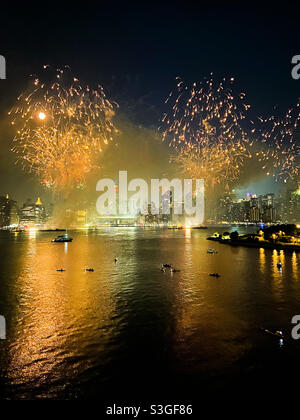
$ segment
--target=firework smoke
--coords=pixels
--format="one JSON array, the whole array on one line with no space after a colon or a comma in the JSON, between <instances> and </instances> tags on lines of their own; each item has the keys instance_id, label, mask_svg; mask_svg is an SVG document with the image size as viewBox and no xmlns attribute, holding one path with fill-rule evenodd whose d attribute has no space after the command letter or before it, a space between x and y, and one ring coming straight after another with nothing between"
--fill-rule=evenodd
<instances>
[{"instance_id":1,"label":"firework smoke","mask_svg":"<svg viewBox=\"0 0 300 420\"><path fill-rule=\"evenodd\" d=\"M12 125L16 127L15 144L12 150L18 155L18 161L25 171L36 174L43 186L54 191L60 191L84 186L89 175L94 169L99 167L99 160L103 150L112 140L117 131L112 121L116 106L106 98L103 88L99 86L95 89L80 85L79 80L73 76L69 68L53 71L49 66L44 66L43 79L36 76L32 77L32 88L30 92L19 96L17 105L11 110Z\"/></svg>"},{"instance_id":2,"label":"firework smoke","mask_svg":"<svg viewBox=\"0 0 300 420\"><path fill-rule=\"evenodd\" d=\"M241 121L245 119L245 114L251 106L244 102L245 94L240 94L238 98L234 97L231 89L225 79L219 83L215 83L212 77L204 82L193 84L192 88L187 87L181 79L177 78L177 90L176 95L172 92L166 101L166 106L170 109L163 115L161 128L164 140L177 151L175 160L181 167L183 172L194 178L203 177L208 185L212 185L231 182L238 178L242 166L245 160L251 157L250 149L252 144L247 133L241 126ZM228 83L232 84L235 80L231 79Z\"/></svg>"}]
</instances>

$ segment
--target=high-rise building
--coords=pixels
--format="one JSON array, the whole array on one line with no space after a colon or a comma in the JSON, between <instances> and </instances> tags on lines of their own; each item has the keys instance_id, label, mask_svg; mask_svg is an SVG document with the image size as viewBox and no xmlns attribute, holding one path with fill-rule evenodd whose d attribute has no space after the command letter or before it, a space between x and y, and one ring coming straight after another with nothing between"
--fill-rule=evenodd
<instances>
[{"instance_id":1,"label":"high-rise building","mask_svg":"<svg viewBox=\"0 0 300 420\"><path fill-rule=\"evenodd\" d=\"M218 208L216 210L216 220L219 222L235 223L239 222L248 223L275 223L277 219L277 213L275 205L275 194L269 194L258 196L248 193L245 199L236 199L234 193L227 193L220 199Z\"/></svg>"},{"instance_id":2,"label":"high-rise building","mask_svg":"<svg viewBox=\"0 0 300 420\"><path fill-rule=\"evenodd\" d=\"M159 219L161 224L165 224L166 225L173 221L174 219L174 208L173 195L173 191L167 191L166 193L161 195L160 215Z\"/></svg>"},{"instance_id":3,"label":"high-rise building","mask_svg":"<svg viewBox=\"0 0 300 420\"><path fill-rule=\"evenodd\" d=\"M40 198L38 198L38 200L34 203L29 199L23 206L20 213L20 223L24 225L39 225L45 222L46 216L45 208Z\"/></svg>"},{"instance_id":4,"label":"high-rise building","mask_svg":"<svg viewBox=\"0 0 300 420\"><path fill-rule=\"evenodd\" d=\"M260 212L260 217L262 222L265 223L275 223L277 214L276 209L274 205L275 201L275 194L271 193L269 194L259 196L258 201L259 199L258 205Z\"/></svg>"},{"instance_id":5,"label":"high-rise building","mask_svg":"<svg viewBox=\"0 0 300 420\"><path fill-rule=\"evenodd\" d=\"M236 196L235 196L234 192L229 192L228 190L219 201L219 203L217 207L216 215L216 219L221 222L225 222L230 223L234 221L233 210L233 205L235 201Z\"/></svg>"},{"instance_id":6,"label":"high-rise building","mask_svg":"<svg viewBox=\"0 0 300 420\"><path fill-rule=\"evenodd\" d=\"M10 199L8 195L4 196L6 197L2 196L0 198L0 228L6 227L14 225L18 225L19 221L18 207L16 201Z\"/></svg>"},{"instance_id":7,"label":"high-rise building","mask_svg":"<svg viewBox=\"0 0 300 420\"><path fill-rule=\"evenodd\" d=\"M300 219L300 185L298 185L298 189L297 190L292 192L290 201L291 205L291 214L290 212L291 217L290 222L295 223L299 223Z\"/></svg>"},{"instance_id":8,"label":"high-rise building","mask_svg":"<svg viewBox=\"0 0 300 420\"><path fill-rule=\"evenodd\" d=\"M262 221L260 217L261 216L259 208L256 206L254 205L250 207L250 222L253 223L258 223Z\"/></svg>"},{"instance_id":9,"label":"high-rise building","mask_svg":"<svg viewBox=\"0 0 300 420\"><path fill-rule=\"evenodd\" d=\"M281 192L279 196L278 203L277 208L278 206L279 217L283 222L288 223L300 223L300 185L298 185L298 188L290 189Z\"/></svg>"}]
</instances>

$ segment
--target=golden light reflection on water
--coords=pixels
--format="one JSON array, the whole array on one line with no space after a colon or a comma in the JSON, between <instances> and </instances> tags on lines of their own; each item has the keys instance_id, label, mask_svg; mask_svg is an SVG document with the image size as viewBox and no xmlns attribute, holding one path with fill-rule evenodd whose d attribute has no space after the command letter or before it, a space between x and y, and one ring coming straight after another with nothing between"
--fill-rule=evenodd
<instances>
[{"instance_id":1,"label":"golden light reflection on water","mask_svg":"<svg viewBox=\"0 0 300 420\"><path fill-rule=\"evenodd\" d=\"M124 356L124 348L128 360L139 349L152 348L163 357L165 349L172 354L172 360L180 361L181 366L192 371L228 367L248 351L249 331L264 324L270 317L269 308L276 308L283 296L291 301L300 299L300 292L297 287L288 288L291 276L296 279L299 274L299 255L236 247L219 244L213 244L219 254L207 254L207 249L212 245L206 241L207 233L195 230L165 231L110 229L95 234L74 233L74 242L66 245L51 243L52 236L39 234L31 238L20 235L17 240L13 239L12 255L19 265L15 277L11 279L13 293L9 296L14 312L15 333L9 342L8 378L12 384L36 384L55 383L57 377L64 384L86 374L85 380L89 381L89 375L102 375L102 368ZM172 276L169 271L162 273L160 269L162 263L171 263L181 271ZM212 278L209 273L220 272L221 278ZM85 268L95 268L95 273L86 273ZM55 271L62 268L67 271L61 273ZM282 263L282 272L276 265ZM119 263L113 263L117 256ZM154 343L163 343L162 347Z\"/></svg>"},{"instance_id":2,"label":"golden light reflection on water","mask_svg":"<svg viewBox=\"0 0 300 420\"><path fill-rule=\"evenodd\" d=\"M10 362L8 372L13 384L19 383L44 381L46 377L50 377L55 369L55 376L62 368L61 363L69 357L73 357L84 353L85 341L91 342L91 337L98 327L94 317L99 317L102 323L106 322L114 309L109 287L101 287L101 277L96 279L99 283L99 293L95 295L94 279L84 271L86 264L86 256L89 255L89 260L98 260L101 248L90 248L88 241L81 241L80 248L65 247L60 244L56 245L48 241L37 244L35 237L30 234L30 238L27 244L27 251L24 255L22 272L17 280L17 292L20 300L20 304L17 310L17 335L10 349ZM65 269L66 273L58 273L56 270L61 268ZM80 331L81 341L75 338Z\"/></svg>"},{"instance_id":3,"label":"golden light reflection on water","mask_svg":"<svg viewBox=\"0 0 300 420\"><path fill-rule=\"evenodd\" d=\"M184 253L184 257L185 265L191 267L193 260L193 254L194 256L193 249L192 234L192 230L188 228L185 228L184 231L185 240Z\"/></svg>"},{"instance_id":4,"label":"golden light reflection on water","mask_svg":"<svg viewBox=\"0 0 300 420\"><path fill-rule=\"evenodd\" d=\"M285 268L285 258L284 251L281 251L273 250L272 255L272 271L273 281L273 291L275 295L278 298L280 298L282 293L283 281L283 271ZM281 264L281 268L279 265L277 264Z\"/></svg>"},{"instance_id":5,"label":"golden light reflection on water","mask_svg":"<svg viewBox=\"0 0 300 420\"><path fill-rule=\"evenodd\" d=\"M266 268L266 252L264 248L260 248L259 252L259 256L260 270L262 274L265 274Z\"/></svg>"},{"instance_id":6,"label":"golden light reflection on water","mask_svg":"<svg viewBox=\"0 0 300 420\"><path fill-rule=\"evenodd\" d=\"M190 228L184 228L184 232L185 238L191 238L192 236L192 229Z\"/></svg>"},{"instance_id":7,"label":"golden light reflection on water","mask_svg":"<svg viewBox=\"0 0 300 420\"><path fill-rule=\"evenodd\" d=\"M292 257L292 273L293 277L295 280L299 280L298 267L298 261L296 252L293 252Z\"/></svg>"}]
</instances>

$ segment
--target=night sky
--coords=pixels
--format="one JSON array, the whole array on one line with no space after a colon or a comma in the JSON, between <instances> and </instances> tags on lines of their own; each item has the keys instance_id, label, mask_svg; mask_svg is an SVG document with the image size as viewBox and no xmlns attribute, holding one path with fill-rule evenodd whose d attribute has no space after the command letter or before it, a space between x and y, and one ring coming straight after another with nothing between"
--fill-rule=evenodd
<instances>
[{"instance_id":1,"label":"night sky","mask_svg":"<svg viewBox=\"0 0 300 420\"><path fill-rule=\"evenodd\" d=\"M1 146L0 169L0 195L9 192L17 198L30 194L31 188L37 188L30 177L24 175L13 163L15 158L11 151L11 133L8 127L7 112L14 103L18 94L27 87L28 75L39 71L43 64L50 64L56 67L68 64L81 81L91 84L101 83L110 97L117 100L125 113L136 123L155 128L162 111L163 102L174 85L175 76L180 76L187 82L198 81L213 72L216 78L234 76L240 91L245 91L256 115L282 114L291 106L295 105L300 95L300 82L291 78L291 58L300 53L299 30L299 6L285 2L280 5L262 6L253 3L247 7L225 3L220 7L216 3L200 2L196 5L191 2L173 2L118 3L114 2L97 3L94 8L74 3L69 7L64 3L43 3L33 6L28 3L23 9L18 6L10 10L1 10L1 43L0 54L5 56L7 61L7 80L0 80L0 134Z\"/></svg>"}]
</instances>

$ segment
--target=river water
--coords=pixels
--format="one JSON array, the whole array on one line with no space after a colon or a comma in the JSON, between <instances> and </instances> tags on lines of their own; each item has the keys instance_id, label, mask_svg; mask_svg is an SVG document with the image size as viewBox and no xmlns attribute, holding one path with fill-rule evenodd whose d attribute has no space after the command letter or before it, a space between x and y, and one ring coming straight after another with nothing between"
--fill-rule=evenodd
<instances>
[{"instance_id":1,"label":"river water","mask_svg":"<svg viewBox=\"0 0 300 420\"><path fill-rule=\"evenodd\" d=\"M160 401L168 399L174 402L192 399L291 397L298 395L293 383L300 373L298 358L300 351L300 342L291 338L291 318L300 312L300 254L229 246L206 241L206 237L214 230L164 230L129 228L111 228L96 232L71 232L74 240L71 244L51 244L54 233L16 233L0 232L0 314L5 316L7 323L7 340L0 340L0 397L6 399L33 399L37 398L76 399L127 398ZM276 337L260 332L261 327L283 331L285 335L283 346ZM171 263L181 271L173 274L160 272L161 263ZM205 251L213 246L219 253L211 256ZM212 272L220 272L221 278L209 277ZM85 272L85 268L94 268L95 272ZM277 268L277 262L282 262L282 271ZM62 273L55 271L61 268L67 271Z\"/></svg>"}]
</instances>

